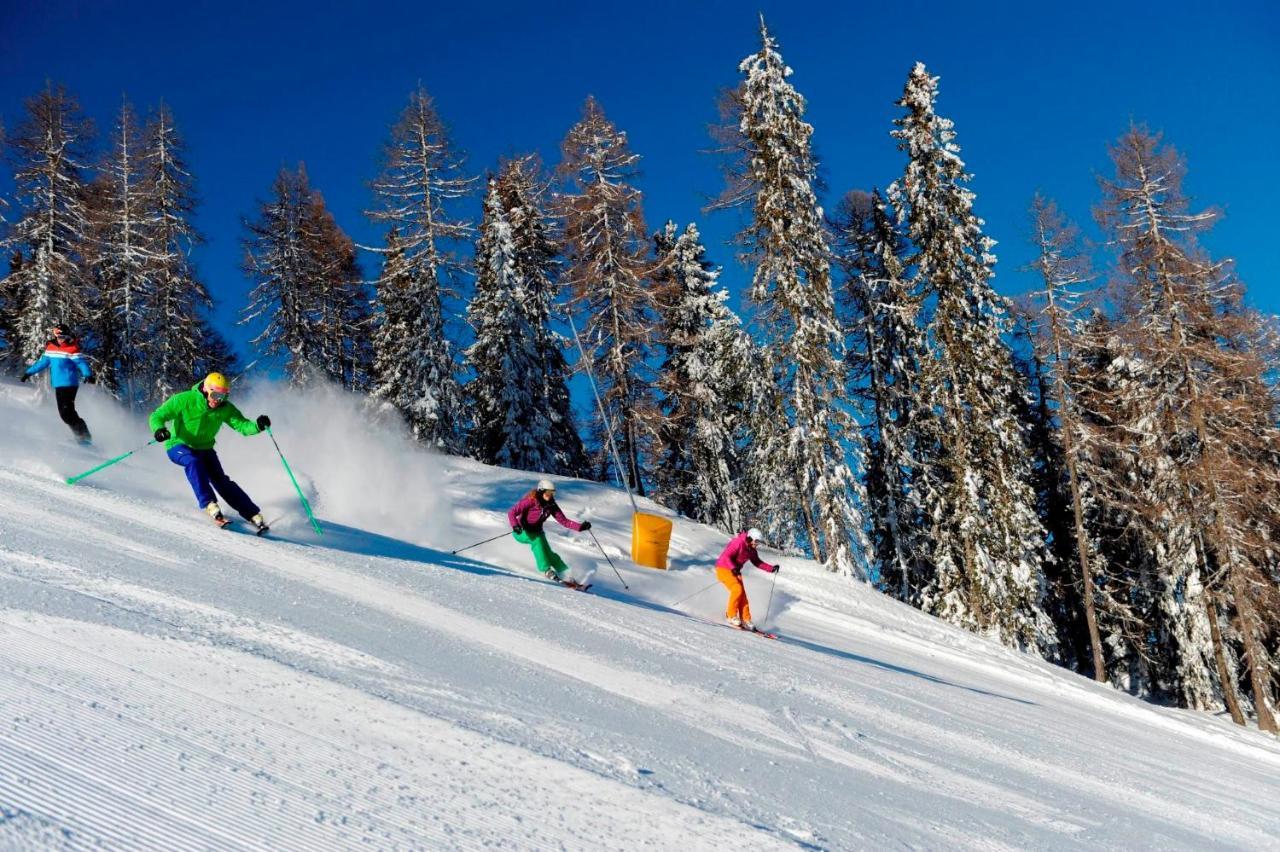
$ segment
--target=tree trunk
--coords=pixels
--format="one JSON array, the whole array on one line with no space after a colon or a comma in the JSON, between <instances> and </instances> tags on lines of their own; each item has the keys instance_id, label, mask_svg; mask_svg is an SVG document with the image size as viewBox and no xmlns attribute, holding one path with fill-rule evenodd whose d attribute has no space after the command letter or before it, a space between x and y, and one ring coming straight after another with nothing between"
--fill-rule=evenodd
<instances>
[{"instance_id":1,"label":"tree trunk","mask_svg":"<svg viewBox=\"0 0 1280 852\"><path fill-rule=\"evenodd\" d=\"M1219 623L1217 596L1206 588L1205 595L1205 606L1210 628L1215 660L1225 702L1233 721L1238 725L1245 726L1246 722L1237 697L1234 678L1227 663Z\"/></svg>"},{"instance_id":2,"label":"tree trunk","mask_svg":"<svg viewBox=\"0 0 1280 852\"><path fill-rule=\"evenodd\" d=\"M1060 407L1065 454L1069 475L1069 483L1072 500L1077 553L1082 583L1083 599L1095 673L1094 677L1097 682L1107 682L1107 675L1097 621L1094 599L1094 583L1091 565L1091 547L1084 524L1082 503L1073 451L1073 440L1069 431L1074 426L1065 415L1064 402L1059 400Z\"/></svg>"},{"instance_id":3,"label":"tree trunk","mask_svg":"<svg viewBox=\"0 0 1280 852\"><path fill-rule=\"evenodd\" d=\"M1071 409L1063 363L1065 346L1062 332L1055 313L1050 324L1056 359L1054 373L1064 454L1068 470L1078 560L1082 585L1083 600L1094 668L1094 680L1101 683L1108 682L1095 608L1091 541L1086 532L1075 454L1075 420ZM1054 305L1052 287L1048 292L1049 304Z\"/></svg>"},{"instance_id":4,"label":"tree trunk","mask_svg":"<svg viewBox=\"0 0 1280 852\"><path fill-rule=\"evenodd\" d=\"M822 564L826 563L826 558L813 517L812 508L806 494L802 494L801 507L803 519L809 538L815 560Z\"/></svg>"},{"instance_id":5,"label":"tree trunk","mask_svg":"<svg viewBox=\"0 0 1280 852\"><path fill-rule=\"evenodd\" d=\"M1237 625L1245 650L1245 657L1248 663L1255 708L1259 729L1274 734L1278 733L1276 720L1271 712L1268 700L1271 683L1270 674L1262 658L1262 650L1254 632L1256 621L1243 584L1239 578L1234 578L1232 584L1237 607Z\"/></svg>"}]
</instances>

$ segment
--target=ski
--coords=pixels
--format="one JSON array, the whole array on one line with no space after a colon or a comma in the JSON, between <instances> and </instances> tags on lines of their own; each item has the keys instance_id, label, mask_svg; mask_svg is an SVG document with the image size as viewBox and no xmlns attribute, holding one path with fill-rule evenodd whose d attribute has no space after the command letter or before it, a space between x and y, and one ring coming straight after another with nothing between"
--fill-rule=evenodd
<instances>
[{"instance_id":1,"label":"ski","mask_svg":"<svg viewBox=\"0 0 1280 852\"><path fill-rule=\"evenodd\" d=\"M776 640L780 638L778 634L753 627L749 628L742 626L736 626L730 623L709 620L692 616L688 616L694 620L703 623L739 632L752 633L761 637Z\"/></svg>"},{"instance_id":2,"label":"ski","mask_svg":"<svg viewBox=\"0 0 1280 852\"><path fill-rule=\"evenodd\" d=\"M235 520L221 515L219 517L213 518L213 522L221 529L237 529ZM270 524L265 524L260 527L254 524L250 521L245 521L257 537L262 537L266 535L270 532Z\"/></svg>"},{"instance_id":3,"label":"ski","mask_svg":"<svg viewBox=\"0 0 1280 852\"><path fill-rule=\"evenodd\" d=\"M557 578L549 578L552 582L577 591L586 592L592 587L592 583L583 584L573 580L568 580Z\"/></svg>"},{"instance_id":4,"label":"ski","mask_svg":"<svg viewBox=\"0 0 1280 852\"><path fill-rule=\"evenodd\" d=\"M778 635L755 627L737 626L730 624L725 624L724 626L740 632L752 633L761 637L775 640L778 639Z\"/></svg>"}]
</instances>

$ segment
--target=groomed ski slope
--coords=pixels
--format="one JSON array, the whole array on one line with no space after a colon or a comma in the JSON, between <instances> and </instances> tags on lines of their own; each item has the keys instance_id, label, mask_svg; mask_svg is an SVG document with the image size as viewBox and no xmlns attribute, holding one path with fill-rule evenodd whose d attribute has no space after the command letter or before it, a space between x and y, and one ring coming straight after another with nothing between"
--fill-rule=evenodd
<instances>
[{"instance_id":1,"label":"groomed ski slope","mask_svg":"<svg viewBox=\"0 0 1280 852\"><path fill-rule=\"evenodd\" d=\"M1039 848L1280 849L1280 742L1203 714L1153 707L946 625L800 560L784 557L767 625L783 634L776 643L716 625L726 596L709 571L725 537L706 527L678 521L668 573L634 567L628 560L630 507L622 491L565 480L559 500L571 516L588 520L630 586L625 591L588 536L549 526L552 543L578 571L596 571L592 593L577 593L537 579L527 549L506 538L451 557L449 551L504 530L506 510L537 477L419 452L388 428L369 426L348 397L267 389L238 403L249 416L266 411L326 530L310 531L269 439L225 434L218 444L226 467L274 519L272 539L216 529L195 507L181 472L154 446L72 488L61 480L146 440L146 427L87 387L80 406L98 441L91 450L75 446L52 405L25 386L2 384L0 402L0 848L301 849L727 849ZM771 577L748 570L748 590L759 619L769 599Z\"/></svg>"}]
</instances>

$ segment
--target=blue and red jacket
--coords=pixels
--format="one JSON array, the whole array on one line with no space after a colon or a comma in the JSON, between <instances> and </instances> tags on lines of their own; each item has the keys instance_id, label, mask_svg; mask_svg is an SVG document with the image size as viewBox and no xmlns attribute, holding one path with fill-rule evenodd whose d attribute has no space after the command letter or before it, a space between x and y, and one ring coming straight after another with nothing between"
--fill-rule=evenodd
<instances>
[{"instance_id":1,"label":"blue and red jacket","mask_svg":"<svg viewBox=\"0 0 1280 852\"><path fill-rule=\"evenodd\" d=\"M78 342L70 341L64 344L48 341L44 354L24 371L29 375L34 375L48 368L50 372L51 385L55 388L79 386L81 378L88 379L91 375L91 368L87 359L80 351Z\"/></svg>"}]
</instances>

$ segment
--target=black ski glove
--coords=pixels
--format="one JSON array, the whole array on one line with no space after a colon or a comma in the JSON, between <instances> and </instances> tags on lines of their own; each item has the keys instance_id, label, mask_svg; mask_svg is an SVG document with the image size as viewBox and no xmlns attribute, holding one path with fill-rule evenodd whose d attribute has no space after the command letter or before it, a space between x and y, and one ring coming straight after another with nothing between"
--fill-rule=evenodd
<instances>
[{"instance_id":1,"label":"black ski glove","mask_svg":"<svg viewBox=\"0 0 1280 852\"><path fill-rule=\"evenodd\" d=\"M256 424L260 431L264 431L270 427L271 422L268 416L264 414L257 416Z\"/></svg>"},{"instance_id":2,"label":"black ski glove","mask_svg":"<svg viewBox=\"0 0 1280 852\"><path fill-rule=\"evenodd\" d=\"M775 565L772 572L770 573L776 574L780 572L781 566L782 565L779 564Z\"/></svg>"},{"instance_id":3,"label":"black ski glove","mask_svg":"<svg viewBox=\"0 0 1280 852\"><path fill-rule=\"evenodd\" d=\"M20 382L24 383L28 382L31 377L31 375L27 373L23 373L20 378Z\"/></svg>"},{"instance_id":4,"label":"black ski glove","mask_svg":"<svg viewBox=\"0 0 1280 852\"><path fill-rule=\"evenodd\" d=\"M523 533L523 527L518 524L512 527L512 532L517 535Z\"/></svg>"},{"instance_id":5,"label":"black ski glove","mask_svg":"<svg viewBox=\"0 0 1280 852\"><path fill-rule=\"evenodd\" d=\"M586 521L581 523L580 527L580 531L586 531L590 530L592 525L590 521Z\"/></svg>"},{"instance_id":6,"label":"black ski glove","mask_svg":"<svg viewBox=\"0 0 1280 852\"><path fill-rule=\"evenodd\" d=\"M171 437L171 433L167 428L162 426L155 431L153 435L156 442L161 443L165 442Z\"/></svg>"}]
</instances>

